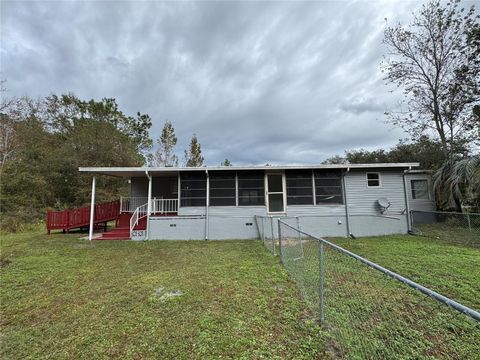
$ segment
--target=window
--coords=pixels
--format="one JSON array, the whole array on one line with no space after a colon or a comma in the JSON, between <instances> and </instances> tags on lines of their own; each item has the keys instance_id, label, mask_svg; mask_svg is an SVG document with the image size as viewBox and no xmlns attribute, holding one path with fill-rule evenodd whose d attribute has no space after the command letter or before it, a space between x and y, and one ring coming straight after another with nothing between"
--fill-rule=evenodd
<instances>
[{"instance_id":1,"label":"window","mask_svg":"<svg viewBox=\"0 0 480 360\"><path fill-rule=\"evenodd\" d=\"M312 175L312 171L302 171L290 170L286 172L287 196L287 205L313 205L313 198Z\"/></svg>"},{"instance_id":2,"label":"window","mask_svg":"<svg viewBox=\"0 0 480 360\"><path fill-rule=\"evenodd\" d=\"M423 179L419 180L411 180L411 184L412 198L415 199L427 199L427 201L430 197L429 194L428 185L428 181Z\"/></svg>"},{"instance_id":3,"label":"window","mask_svg":"<svg viewBox=\"0 0 480 360\"><path fill-rule=\"evenodd\" d=\"M181 174L181 207L198 206L206 206L206 176L205 172L186 172Z\"/></svg>"},{"instance_id":4,"label":"window","mask_svg":"<svg viewBox=\"0 0 480 360\"><path fill-rule=\"evenodd\" d=\"M380 174L378 173L367 173L367 186L370 187L380 187L381 185L380 178Z\"/></svg>"},{"instance_id":5,"label":"window","mask_svg":"<svg viewBox=\"0 0 480 360\"><path fill-rule=\"evenodd\" d=\"M337 170L318 170L314 172L315 184L316 205L329 204L343 204L342 180L341 176L341 172Z\"/></svg>"},{"instance_id":6,"label":"window","mask_svg":"<svg viewBox=\"0 0 480 360\"><path fill-rule=\"evenodd\" d=\"M235 172L231 171L217 171L209 174L210 188L210 206L236 206L236 187Z\"/></svg>"},{"instance_id":7,"label":"window","mask_svg":"<svg viewBox=\"0 0 480 360\"><path fill-rule=\"evenodd\" d=\"M238 206L244 206L265 205L264 173L257 171L250 171L246 172L238 172Z\"/></svg>"}]
</instances>

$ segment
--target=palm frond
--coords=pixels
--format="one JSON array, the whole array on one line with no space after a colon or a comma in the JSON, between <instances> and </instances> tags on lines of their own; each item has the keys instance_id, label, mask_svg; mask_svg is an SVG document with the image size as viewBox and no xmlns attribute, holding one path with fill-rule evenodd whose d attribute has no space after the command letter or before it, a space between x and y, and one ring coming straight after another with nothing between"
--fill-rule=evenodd
<instances>
[{"instance_id":1,"label":"palm frond","mask_svg":"<svg viewBox=\"0 0 480 360\"><path fill-rule=\"evenodd\" d=\"M437 194L441 194L441 198L447 201L451 201L455 198L462 200L466 200L468 198L478 201L480 198L480 154L469 158L460 159L458 158L453 158L445 161L435 174L433 178L434 182L434 188Z\"/></svg>"}]
</instances>

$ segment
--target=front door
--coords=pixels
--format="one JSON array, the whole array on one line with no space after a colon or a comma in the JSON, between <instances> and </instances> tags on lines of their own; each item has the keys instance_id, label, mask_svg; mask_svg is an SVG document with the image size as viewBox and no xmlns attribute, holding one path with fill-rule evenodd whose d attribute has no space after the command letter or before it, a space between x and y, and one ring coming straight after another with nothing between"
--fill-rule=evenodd
<instances>
[{"instance_id":1,"label":"front door","mask_svg":"<svg viewBox=\"0 0 480 360\"><path fill-rule=\"evenodd\" d=\"M267 174L267 205L269 213L281 213L285 212L284 187L284 181L282 173L273 173L271 174Z\"/></svg>"}]
</instances>

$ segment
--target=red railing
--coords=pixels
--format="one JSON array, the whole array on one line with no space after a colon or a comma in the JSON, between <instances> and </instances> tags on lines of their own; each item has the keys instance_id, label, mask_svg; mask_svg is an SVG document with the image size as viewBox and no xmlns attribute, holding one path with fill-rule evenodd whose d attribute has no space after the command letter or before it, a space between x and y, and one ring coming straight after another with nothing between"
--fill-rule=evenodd
<instances>
[{"instance_id":1,"label":"red railing","mask_svg":"<svg viewBox=\"0 0 480 360\"><path fill-rule=\"evenodd\" d=\"M48 211L47 216L47 230L61 229L67 231L74 228L79 228L88 226L90 222L90 206L73 209L69 209L62 211ZM98 224L117 219L120 213L120 200L97 204L96 203L94 213L94 224Z\"/></svg>"}]
</instances>

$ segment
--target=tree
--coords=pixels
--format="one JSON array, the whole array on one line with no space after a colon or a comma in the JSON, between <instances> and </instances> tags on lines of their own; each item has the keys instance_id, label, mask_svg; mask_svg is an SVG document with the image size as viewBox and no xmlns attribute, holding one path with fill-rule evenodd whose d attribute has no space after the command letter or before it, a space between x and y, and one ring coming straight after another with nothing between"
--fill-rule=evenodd
<instances>
[{"instance_id":1,"label":"tree","mask_svg":"<svg viewBox=\"0 0 480 360\"><path fill-rule=\"evenodd\" d=\"M468 205L472 205L478 209L480 208L480 155L467 158L453 158L445 162L434 175L434 185L437 200L442 208L449 209L461 210L461 204Z\"/></svg>"},{"instance_id":2,"label":"tree","mask_svg":"<svg viewBox=\"0 0 480 360\"><path fill-rule=\"evenodd\" d=\"M425 136L421 136L417 141L411 142L404 140L400 140L395 147L390 150L389 157L391 162L419 162L421 169L428 170L435 170L440 167L444 159L443 155L442 146L439 141L432 140Z\"/></svg>"},{"instance_id":3,"label":"tree","mask_svg":"<svg viewBox=\"0 0 480 360\"><path fill-rule=\"evenodd\" d=\"M479 15L475 14L474 5L466 13L463 8L459 8L460 0L455 0L443 6L440 1L434 0L424 5L414 17L412 23L407 26L398 25L394 27L386 27L384 41L388 48L390 57L382 66L387 80L403 90L404 98L402 111L387 113L388 121L403 128L415 139L422 135L433 135L439 139L445 160L472 145L480 131L480 122L474 114L474 110L479 104L480 54Z\"/></svg>"},{"instance_id":4,"label":"tree","mask_svg":"<svg viewBox=\"0 0 480 360\"><path fill-rule=\"evenodd\" d=\"M400 162L419 162L422 169L431 170L435 170L440 167L444 158L441 143L430 139L426 136L422 136L417 141L411 142L404 140L400 140L394 147L389 150L381 149L370 151L364 149L356 150L350 150L346 151L344 156L336 155L324 161L323 164L342 164L377 163Z\"/></svg>"},{"instance_id":5,"label":"tree","mask_svg":"<svg viewBox=\"0 0 480 360\"><path fill-rule=\"evenodd\" d=\"M90 120L94 121L98 124L110 124L111 127L128 138L129 144L133 146L136 152L142 156L142 163L145 163L147 152L152 148L152 141L149 134L149 130L152 124L150 116L146 114L137 113L135 117L125 115L118 107L115 99L111 98L103 98L100 102L93 99L86 101L81 100L73 94L70 93L65 95L52 95L44 99L41 116L52 130L64 136L69 136L70 132L75 126L77 121Z\"/></svg>"},{"instance_id":6,"label":"tree","mask_svg":"<svg viewBox=\"0 0 480 360\"><path fill-rule=\"evenodd\" d=\"M232 163L226 158L221 164L221 166L232 166Z\"/></svg>"},{"instance_id":7,"label":"tree","mask_svg":"<svg viewBox=\"0 0 480 360\"><path fill-rule=\"evenodd\" d=\"M178 166L178 157L174 153L174 148L177 143L177 138L172 124L170 121L166 121L163 128L160 137L156 140L159 147L155 154L154 160L156 166L165 167L174 167Z\"/></svg>"},{"instance_id":8,"label":"tree","mask_svg":"<svg viewBox=\"0 0 480 360\"><path fill-rule=\"evenodd\" d=\"M148 129L150 122L148 115L137 114L136 118L127 116L120 111L113 99L98 101L82 101L71 94L40 99L33 99L26 97L11 99L0 110L0 147L1 155L0 208L2 227L7 222L14 223L13 229L20 222L33 221L44 217L46 208L62 208L82 205L89 202L91 176L79 173L78 166L141 166L144 162L144 151L151 142L148 136ZM97 186L97 201L111 200L118 197L126 187L125 180L109 177L98 177Z\"/></svg>"},{"instance_id":9,"label":"tree","mask_svg":"<svg viewBox=\"0 0 480 360\"><path fill-rule=\"evenodd\" d=\"M185 166L190 167L199 167L203 165L204 158L203 158L201 150L201 147L195 134L192 137L188 150L185 150L184 154L185 158Z\"/></svg>"}]
</instances>

